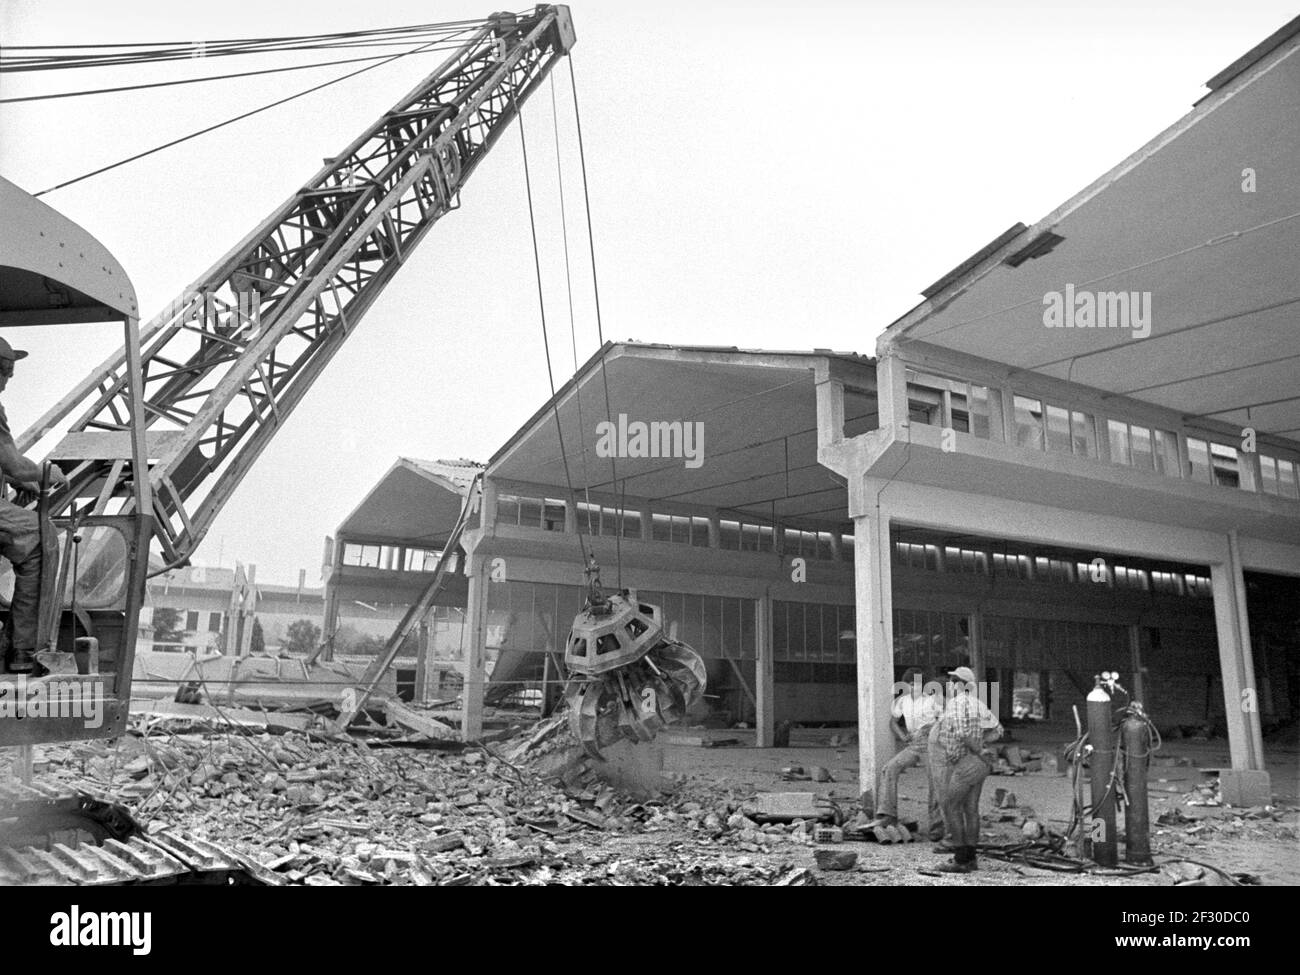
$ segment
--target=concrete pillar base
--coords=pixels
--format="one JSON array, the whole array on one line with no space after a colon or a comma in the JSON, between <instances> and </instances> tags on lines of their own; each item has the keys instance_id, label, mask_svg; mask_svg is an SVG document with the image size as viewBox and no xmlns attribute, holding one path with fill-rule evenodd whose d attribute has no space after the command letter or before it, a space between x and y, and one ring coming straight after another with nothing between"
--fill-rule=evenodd
<instances>
[{"instance_id":1,"label":"concrete pillar base","mask_svg":"<svg viewBox=\"0 0 1300 975\"><path fill-rule=\"evenodd\" d=\"M1219 773L1220 789L1220 799L1223 804L1235 807L1252 807L1272 804L1271 780L1268 772L1263 770L1243 769L1221 769Z\"/></svg>"}]
</instances>

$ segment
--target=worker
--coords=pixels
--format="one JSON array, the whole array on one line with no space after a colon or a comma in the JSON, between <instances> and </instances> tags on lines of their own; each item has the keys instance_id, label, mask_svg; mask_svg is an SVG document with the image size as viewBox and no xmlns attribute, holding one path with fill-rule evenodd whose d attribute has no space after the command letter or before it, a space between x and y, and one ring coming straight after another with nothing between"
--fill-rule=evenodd
<instances>
[{"instance_id":1,"label":"worker","mask_svg":"<svg viewBox=\"0 0 1300 975\"><path fill-rule=\"evenodd\" d=\"M943 815L954 854L953 861L937 867L942 872L967 873L976 870L976 849L980 833L979 801L984 781L992 769L992 763L986 757L985 745L1000 738L1003 732L997 717L979 698L972 669L963 665L949 674L957 683L949 682L947 700L931 741L931 764L935 768Z\"/></svg>"},{"instance_id":2,"label":"worker","mask_svg":"<svg viewBox=\"0 0 1300 975\"><path fill-rule=\"evenodd\" d=\"M14 590L10 607L9 630L3 637L9 648L8 670L12 673L32 674L40 669L35 656L42 566L45 559L54 560L57 556L57 542L52 526L47 523L43 538L36 512L12 503L0 483L0 554L11 563L14 573ZM19 453L12 437L4 409L0 405L0 477L7 483L33 493L40 492L41 467ZM15 363L28 355L27 351L17 350L0 337L0 393L4 392L14 375ZM51 465L51 487L67 486L67 479L57 466Z\"/></svg>"},{"instance_id":3,"label":"worker","mask_svg":"<svg viewBox=\"0 0 1300 975\"><path fill-rule=\"evenodd\" d=\"M890 827L898 824L898 782L901 772L918 765L927 773L928 827L933 833L937 828L942 836L938 799L928 760L928 744L931 728L938 719L941 710L937 695L923 693L922 670L910 667L903 675L902 685L892 705L890 727L895 738L902 744L902 749L882 768L877 794L880 798L872 826Z\"/></svg>"}]
</instances>

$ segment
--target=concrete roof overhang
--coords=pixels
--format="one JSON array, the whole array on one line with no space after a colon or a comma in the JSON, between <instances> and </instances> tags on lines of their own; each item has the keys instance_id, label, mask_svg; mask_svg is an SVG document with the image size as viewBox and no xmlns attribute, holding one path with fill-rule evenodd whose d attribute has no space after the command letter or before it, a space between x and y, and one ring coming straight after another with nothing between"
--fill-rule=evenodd
<instances>
[{"instance_id":1,"label":"concrete roof overhang","mask_svg":"<svg viewBox=\"0 0 1300 975\"><path fill-rule=\"evenodd\" d=\"M0 212L4 217L4 233L0 237L0 326L112 321L138 317L136 295L128 274L108 249L82 227L7 180L0 178Z\"/></svg>"},{"instance_id":2,"label":"concrete roof overhang","mask_svg":"<svg viewBox=\"0 0 1300 975\"><path fill-rule=\"evenodd\" d=\"M1189 420L1222 423L1288 439L1300 436L1300 288L1295 262L1300 249L1300 22L1298 18L1208 83L1212 91L1180 120L1031 228L1016 228L925 291L926 300L892 325L880 339L878 350L936 347L1075 382L1177 411ZM1080 306L1083 291L1150 293L1150 335L1139 339L1134 328L1045 327L1052 294L1066 301L1069 287Z\"/></svg>"},{"instance_id":3,"label":"concrete roof overhang","mask_svg":"<svg viewBox=\"0 0 1300 975\"><path fill-rule=\"evenodd\" d=\"M669 511L674 504L719 510L724 517L748 514L813 527L839 525L848 519L844 483L817 462L816 376L819 370L861 390L874 389L875 363L866 357L832 352L763 352L734 349L611 343L593 358L489 461L488 477L551 486L557 499L567 496L566 462L580 501L584 489L609 496L645 499ZM611 418L616 432L621 414L629 424L663 422L699 423L704 437L698 466L688 466L687 457L598 456L601 425ZM851 398L846 425L852 434L875 426L874 395ZM556 408L564 438L562 453L556 426Z\"/></svg>"},{"instance_id":4,"label":"concrete roof overhang","mask_svg":"<svg viewBox=\"0 0 1300 975\"><path fill-rule=\"evenodd\" d=\"M444 543L457 522L473 478L483 468L470 462L432 462L400 457L337 529L338 537L352 541L379 544L425 545L436 550Z\"/></svg>"}]
</instances>

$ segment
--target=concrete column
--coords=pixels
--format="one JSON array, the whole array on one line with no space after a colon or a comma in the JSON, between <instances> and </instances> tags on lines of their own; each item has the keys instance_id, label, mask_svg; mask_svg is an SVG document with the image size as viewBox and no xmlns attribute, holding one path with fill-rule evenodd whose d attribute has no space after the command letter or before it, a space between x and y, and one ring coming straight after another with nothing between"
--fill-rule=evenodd
<instances>
[{"instance_id":1,"label":"concrete column","mask_svg":"<svg viewBox=\"0 0 1300 975\"><path fill-rule=\"evenodd\" d=\"M1187 441L1187 435L1181 428L1177 433L1177 445L1179 461L1179 477L1186 479L1192 478L1191 467L1190 454Z\"/></svg>"},{"instance_id":2,"label":"concrete column","mask_svg":"<svg viewBox=\"0 0 1300 975\"><path fill-rule=\"evenodd\" d=\"M337 538L333 541L330 572L326 581L322 623L322 638L325 644L320 658L325 661L333 661L334 638L338 623L339 606L338 601L338 589L342 585L344 568L342 560L344 547L344 542Z\"/></svg>"},{"instance_id":3,"label":"concrete column","mask_svg":"<svg viewBox=\"0 0 1300 975\"><path fill-rule=\"evenodd\" d=\"M1008 445L1017 445L1017 439L1014 400L1014 390L1009 386L1000 387L1001 421L1004 432L1004 443ZM1098 441L1099 445L1104 442L1104 437L1099 434Z\"/></svg>"},{"instance_id":4,"label":"concrete column","mask_svg":"<svg viewBox=\"0 0 1300 975\"><path fill-rule=\"evenodd\" d=\"M426 618L418 624L417 637L417 659L415 693L414 701L423 702L429 700L432 696L428 691L428 683L430 644L429 622Z\"/></svg>"},{"instance_id":5,"label":"concrete column","mask_svg":"<svg viewBox=\"0 0 1300 975\"><path fill-rule=\"evenodd\" d=\"M887 518L874 509L867 514L854 515L854 532L859 748L859 785L864 809L874 815L877 774L894 752L889 727L893 678L892 602L891 584L890 535Z\"/></svg>"},{"instance_id":6,"label":"concrete column","mask_svg":"<svg viewBox=\"0 0 1300 975\"><path fill-rule=\"evenodd\" d=\"M242 599L239 610L241 622L240 635L236 656L243 657L248 656L251 651L252 639L257 606L255 577L256 579L256 564L250 564L246 571L246 585L242 595Z\"/></svg>"},{"instance_id":7,"label":"concrete column","mask_svg":"<svg viewBox=\"0 0 1300 975\"><path fill-rule=\"evenodd\" d=\"M1243 710L1243 701L1248 700L1242 692L1255 690L1248 626L1245 613L1245 587L1234 533L1229 542L1227 560L1210 565L1218 647L1224 691L1226 719L1232 768L1238 770L1263 770L1263 753L1257 701L1253 710Z\"/></svg>"},{"instance_id":8,"label":"concrete column","mask_svg":"<svg viewBox=\"0 0 1300 975\"><path fill-rule=\"evenodd\" d=\"M892 428L900 436L898 429L909 421L909 416L906 389L906 366L897 354L891 350L877 359L877 394L880 429L887 430Z\"/></svg>"},{"instance_id":9,"label":"concrete column","mask_svg":"<svg viewBox=\"0 0 1300 975\"><path fill-rule=\"evenodd\" d=\"M480 504L478 527L485 529L490 529L494 527L497 518L498 496L499 492L495 480L484 477L481 483ZM473 528L473 524L466 527Z\"/></svg>"},{"instance_id":10,"label":"concrete column","mask_svg":"<svg viewBox=\"0 0 1300 975\"><path fill-rule=\"evenodd\" d=\"M775 730L773 646L772 637L772 602L770 593L764 593L756 602L756 614L757 658L755 670L756 724L756 746L762 748L773 747Z\"/></svg>"},{"instance_id":11,"label":"concrete column","mask_svg":"<svg viewBox=\"0 0 1300 975\"><path fill-rule=\"evenodd\" d=\"M970 666L975 673L977 682L986 681L984 651L982 636L983 610L978 607L967 616L969 656L971 661ZM929 679L935 680L946 681L948 675L929 675Z\"/></svg>"},{"instance_id":12,"label":"concrete column","mask_svg":"<svg viewBox=\"0 0 1300 975\"><path fill-rule=\"evenodd\" d=\"M819 378L816 385L816 404L818 435L818 447L826 446L844 439L845 410L844 405L844 385L841 381L827 379L823 381Z\"/></svg>"},{"instance_id":13,"label":"concrete column","mask_svg":"<svg viewBox=\"0 0 1300 975\"><path fill-rule=\"evenodd\" d=\"M709 515L708 524L709 547L715 549L721 548L720 533L720 517L716 512Z\"/></svg>"},{"instance_id":14,"label":"concrete column","mask_svg":"<svg viewBox=\"0 0 1300 975\"><path fill-rule=\"evenodd\" d=\"M1262 493L1262 475L1259 451L1244 452L1238 448L1238 462L1240 482L1243 489L1258 493Z\"/></svg>"},{"instance_id":15,"label":"concrete column","mask_svg":"<svg viewBox=\"0 0 1300 975\"><path fill-rule=\"evenodd\" d=\"M1264 751L1262 739L1261 714L1262 703L1259 683L1256 676L1250 632L1246 589L1242 564L1238 532L1234 528L1229 534L1229 549L1233 574L1233 586L1237 612L1236 619L1239 635L1239 644L1245 687L1253 691L1253 707L1244 715L1250 736L1253 755L1256 764L1250 767L1264 769Z\"/></svg>"},{"instance_id":16,"label":"concrete column","mask_svg":"<svg viewBox=\"0 0 1300 975\"><path fill-rule=\"evenodd\" d=\"M469 630L462 670L464 681L462 696L462 741L477 740L482 734L483 704L486 679L485 662L488 590L489 585L488 568L483 557L476 554L470 557L467 606L467 623Z\"/></svg>"}]
</instances>

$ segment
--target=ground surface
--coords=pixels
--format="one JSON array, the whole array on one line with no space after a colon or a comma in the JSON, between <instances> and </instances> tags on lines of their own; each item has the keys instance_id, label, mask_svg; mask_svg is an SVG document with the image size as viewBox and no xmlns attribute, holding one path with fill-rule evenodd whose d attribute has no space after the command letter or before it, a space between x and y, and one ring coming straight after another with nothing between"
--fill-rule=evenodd
<instances>
[{"instance_id":1,"label":"ground surface","mask_svg":"<svg viewBox=\"0 0 1300 975\"><path fill-rule=\"evenodd\" d=\"M1165 742L1159 754L1163 760L1179 760L1188 764L1152 767L1149 785L1152 851L1157 862L1191 859L1207 863L1231 873L1252 873L1265 885L1300 885L1300 797L1300 749L1293 741L1271 742L1266 747L1279 822L1242 817L1242 810L1189 804L1187 798L1197 783L1207 780L1198 770L1230 765L1226 741L1181 740ZM847 805L857 801L857 746L829 747L830 736L845 733L834 729L795 729L789 749L755 749L752 731L730 729L711 731L696 730L667 736L665 770L735 792L815 792ZM859 852L857 869L844 874L821 872L818 879L829 884L1102 884L1145 885L1170 883L1167 874L1127 877L1061 874L984 858L976 875L934 878L919 872L948 859L927 843L898 846L847 842L844 847ZM1012 776L992 775L986 780L981 808L986 815L984 843L1015 842L1018 838L1012 824L993 822L993 795L999 787L1015 793L1020 807L1029 806L1045 824L1063 830L1070 819L1071 789L1067 777L1057 774L1028 774ZM925 820L926 780L920 768L907 771L900 781L900 814L904 819ZM1014 730L1014 740L1025 749L1055 750L1068 735L1060 729L1029 727ZM836 782L784 781L780 770L794 765L827 767ZM740 746L709 748L671 743L674 738L739 739ZM1178 813L1197 822L1173 826L1158 825L1158 818ZM814 867L811 849L805 849L795 861L801 866Z\"/></svg>"},{"instance_id":2,"label":"ground surface","mask_svg":"<svg viewBox=\"0 0 1300 975\"><path fill-rule=\"evenodd\" d=\"M1269 885L1300 885L1296 786L1299 751L1287 742L1268 747L1277 803L1268 809L1238 810L1216 805L1199 769L1228 765L1225 743L1182 741L1167 744L1151 781L1152 848L1161 871L1127 876L1108 871L1064 873L984 855L979 872L961 877L933 873L947 858L926 842L895 845L859 842L815 846L805 827L757 823L752 802L763 792L811 792L831 800L851 817L858 798L856 746L830 747L831 730L796 729L789 749L755 749L750 731L678 729L651 746L620 749L601 770L620 772L616 789L588 762L575 761L561 721L479 748L453 752L426 742L330 741L300 733L244 735L169 721L110 742L39 746L35 756L36 782L88 785L125 803L148 832L173 827L226 845L266 865L291 884L328 885L598 884L607 885L1148 885L1173 883L1168 863L1192 860ZM1018 844L1025 815L1061 832L1070 818L1070 780L1056 773L989 777L984 788L985 845ZM923 820L926 784L919 769L902 777L900 814ZM1024 750L1053 750L1062 736L1048 729L1015 732ZM849 871L819 870L816 850L854 851L858 859ZM824 766L833 781L787 781L783 768ZM637 783L655 781L660 760L668 794L636 794ZM994 809L998 789L1016 793L1014 809ZM701 740L737 739L730 747L702 747ZM1199 869L1181 868L1185 880Z\"/></svg>"}]
</instances>

